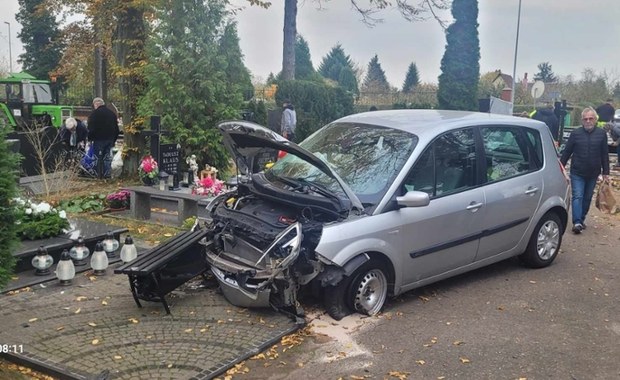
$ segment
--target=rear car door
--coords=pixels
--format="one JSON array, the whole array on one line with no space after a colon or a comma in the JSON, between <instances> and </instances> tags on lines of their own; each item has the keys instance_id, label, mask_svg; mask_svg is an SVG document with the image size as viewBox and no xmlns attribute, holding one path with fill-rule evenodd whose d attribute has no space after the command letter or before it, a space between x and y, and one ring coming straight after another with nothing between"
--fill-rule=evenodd
<instances>
[{"instance_id":1,"label":"rear car door","mask_svg":"<svg viewBox=\"0 0 620 380\"><path fill-rule=\"evenodd\" d=\"M397 211L402 224L403 264L402 271L404 286L463 266L473 262L478 246L482 220L480 211L484 206L484 194L482 189L476 186L477 181L476 176L477 169L476 148L473 128L466 128L445 133L433 141L425 150L411 169L403 184L403 192L415 190L427 192L430 196L430 204L425 207L402 208Z\"/></svg>"},{"instance_id":2,"label":"rear car door","mask_svg":"<svg viewBox=\"0 0 620 380\"><path fill-rule=\"evenodd\" d=\"M485 164L484 173L486 177L484 188L486 204L482 234L476 260L482 260L502 253L515 248L522 238L530 238L523 235L531 223L536 223L531 219L539 205L543 191L542 165L543 158L541 136L537 130L515 126L481 126L479 129L483 147Z\"/></svg>"}]
</instances>

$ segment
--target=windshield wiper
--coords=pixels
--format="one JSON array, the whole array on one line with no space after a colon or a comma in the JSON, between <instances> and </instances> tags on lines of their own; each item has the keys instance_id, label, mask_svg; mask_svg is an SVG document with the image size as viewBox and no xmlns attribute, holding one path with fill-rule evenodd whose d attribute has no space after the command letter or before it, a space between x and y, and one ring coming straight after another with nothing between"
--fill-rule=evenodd
<instances>
[{"instance_id":1,"label":"windshield wiper","mask_svg":"<svg viewBox=\"0 0 620 380\"><path fill-rule=\"evenodd\" d=\"M340 201L340 198L333 192L322 185L309 181L304 178L299 177L294 179L294 180L303 185L310 191L320 194L326 197L335 199Z\"/></svg>"}]
</instances>

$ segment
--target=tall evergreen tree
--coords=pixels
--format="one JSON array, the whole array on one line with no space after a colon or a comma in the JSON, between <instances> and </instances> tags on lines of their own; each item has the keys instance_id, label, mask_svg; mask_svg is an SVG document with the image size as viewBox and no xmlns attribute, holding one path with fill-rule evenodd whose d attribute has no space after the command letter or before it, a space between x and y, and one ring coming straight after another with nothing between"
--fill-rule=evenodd
<instances>
[{"instance_id":1,"label":"tall evergreen tree","mask_svg":"<svg viewBox=\"0 0 620 380\"><path fill-rule=\"evenodd\" d=\"M215 125L222 120L238 118L242 100L241 92L228 84L228 74L223 63L227 59L219 54L228 14L226 10L227 1L223 0L197 1L193 0L163 0L157 15L159 22L156 26L148 45L148 50L151 60L146 69L146 76L148 80L148 90L140 105L140 113L145 117L154 113L162 115L162 125L171 132L171 141L184 143L184 152L198 154L202 162L224 169L228 166L227 154L221 142L221 136Z\"/></svg>"},{"instance_id":2,"label":"tall evergreen tree","mask_svg":"<svg viewBox=\"0 0 620 380\"><path fill-rule=\"evenodd\" d=\"M6 138L7 133L10 131L10 127L6 121L6 118L0 118L0 174L0 211L0 290L7 284L11 277L15 261L13 256L13 252L18 243L17 233L16 216L11 200L18 195L16 186L17 180L17 162L20 162L10 150Z\"/></svg>"},{"instance_id":3,"label":"tall evergreen tree","mask_svg":"<svg viewBox=\"0 0 620 380\"><path fill-rule=\"evenodd\" d=\"M380 64L376 54L370 61L368 65L368 69L364 80L363 87L364 91L375 92L390 92L390 86L386 78L385 73Z\"/></svg>"},{"instance_id":4,"label":"tall evergreen tree","mask_svg":"<svg viewBox=\"0 0 620 380\"><path fill-rule=\"evenodd\" d=\"M297 40L295 46L295 78L298 80L309 80L314 79L316 72L314 69L312 64L310 50L307 42L301 35L297 35Z\"/></svg>"},{"instance_id":5,"label":"tall evergreen tree","mask_svg":"<svg viewBox=\"0 0 620 380\"><path fill-rule=\"evenodd\" d=\"M412 92L419 83L419 76L417 66L415 63L411 63L408 68L402 90L404 93L408 93Z\"/></svg>"},{"instance_id":6,"label":"tall evergreen tree","mask_svg":"<svg viewBox=\"0 0 620 380\"><path fill-rule=\"evenodd\" d=\"M319 67L318 72L325 78L338 82L339 85L345 89L355 94L359 93L357 78L355 74L355 70L350 56L345 53L341 45L339 44L332 48L328 54L324 56Z\"/></svg>"},{"instance_id":7,"label":"tall evergreen tree","mask_svg":"<svg viewBox=\"0 0 620 380\"><path fill-rule=\"evenodd\" d=\"M441 73L439 77L437 94L439 107L443 109L466 110L478 110L477 94L480 68L479 62L480 54L478 31L478 4L477 0L454 0L452 4L452 14L455 21L448 28L446 34L447 43L445 52L441 62Z\"/></svg>"},{"instance_id":8,"label":"tall evergreen tree","mask_svg":"<svg viewBox=\"0 0 620 380\"><path fill-rule=\"evenodd\" d=\"M45 5L45 0L19 0L20 10L15 16L17 21L21 24L22 28L18 35L22 42L25 52L19 56L18 61L22 64L23 70L34 76L38 79L48 79L50 73L58 66L62 53L64 47L61 41L58 25L54 16Z\"/></svg>"},{"instance_id":9,"label":"tall evergreen tree","mask_svg":"<svg viewBox=\"0 0 620 380\"><path fill-rule=\"evenodd\" d=\"M535 74L534 79L542 81L546 83L556 82L557 78L553 72L552 67L552 65L547 62L543 62L538 65L539 73Z\"/></svg>"},{"instance_id":10,"label":"tall evergreen tree","mask_svg":"<svg viewBox=\"0 0 620 380\"><path fill-rule=\"evenodd\" d=\"M250 72L244 64L243 59L243 55L240 48L236 22L229 22L226 26L222 37L219 44L219 61L220 69L226 73L228 89L228 93L235 94L242 93L245 100L251 99L254 94L254 89L251 80Z\"/></svg>"}]
</instances>

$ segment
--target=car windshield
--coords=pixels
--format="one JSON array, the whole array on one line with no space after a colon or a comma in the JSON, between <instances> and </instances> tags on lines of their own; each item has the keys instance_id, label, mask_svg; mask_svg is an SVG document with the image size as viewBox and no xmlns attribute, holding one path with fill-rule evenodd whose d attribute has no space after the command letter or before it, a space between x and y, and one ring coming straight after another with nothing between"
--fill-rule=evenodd
<instances>
[{"instance_id":1,"label":"car windshield","mask_svg":"<svg viewBox=\"0 0 620 380\"><path fill-rule=\"evenodd\" d=\"M301 146L328 164L331 168L353 191L365 207L376 206L410 155L418 140L417 136L403 131L372 125L348 123L333 123L324 127L298 145ZM344 196L344 192L336 180L309 163L289 153L277 162L267 173L272 176L290 178L316 184L336 194Z\"/></svg>"}]
</instances>

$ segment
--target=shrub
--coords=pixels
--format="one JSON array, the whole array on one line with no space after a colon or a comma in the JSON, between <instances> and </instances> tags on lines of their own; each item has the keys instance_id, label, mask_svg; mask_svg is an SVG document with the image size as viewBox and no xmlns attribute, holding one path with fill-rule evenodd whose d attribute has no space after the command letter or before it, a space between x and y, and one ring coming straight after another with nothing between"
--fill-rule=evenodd
<instances>
[{"instance_id":1,"label":"shrub","mask_svg":"<svg viewBox=\"0 0 620 380\"><path fill-rule=\"evenodd\" d=\"M337 86L330 86L324 83L292 80L294 81L283 81L279 83L276 95L276 101L279 106L284 100L289 99L294 104L297 115L297 123L296 138L299 142L326 124L341 117L354 113L353 102L353 94Z\"/></svg>"},{"instance_id":2,"label":"shrub","mask_svg":"<svg viewBox=\"0 0 620 380\"><path fill-rule=\"evenodd\" d=\"M17 221L16 211L10 202L17 194L17 167L19 160L16 155L10 151L6 137L8 126L3 123L0 118L0 173L4 173L0 177L0 288L2 288L7 284L11 277L15 261L12 254L18 243L16 219Z\"/></svg>"},{"instance_id":3,"label":"shrub","mask_svg":"<svg viewBox=\"0 0 620 380\"><path fill-rule=\"evenodd\" d=\"M20 198L16 198L12 203L14 205L16 218L15 224L17 224L17 235L23 239L35 240L57 236L70 226L64 210L59 210L44 202L38 203L28 200L24 200Z\"/></svg>"},{"instance_id":4,"label":"shrub","mask_svg":"<svg viewBox=\"0 0 620 380\"><path fill-rule=\"evenodd\" d=\"M106 197L102 194L93 194L95 193L89 195L61 201L59 207L70 213L76 213L89 212L100 211L104 209L104 202Z\"/></svg>"}]
</instances>

